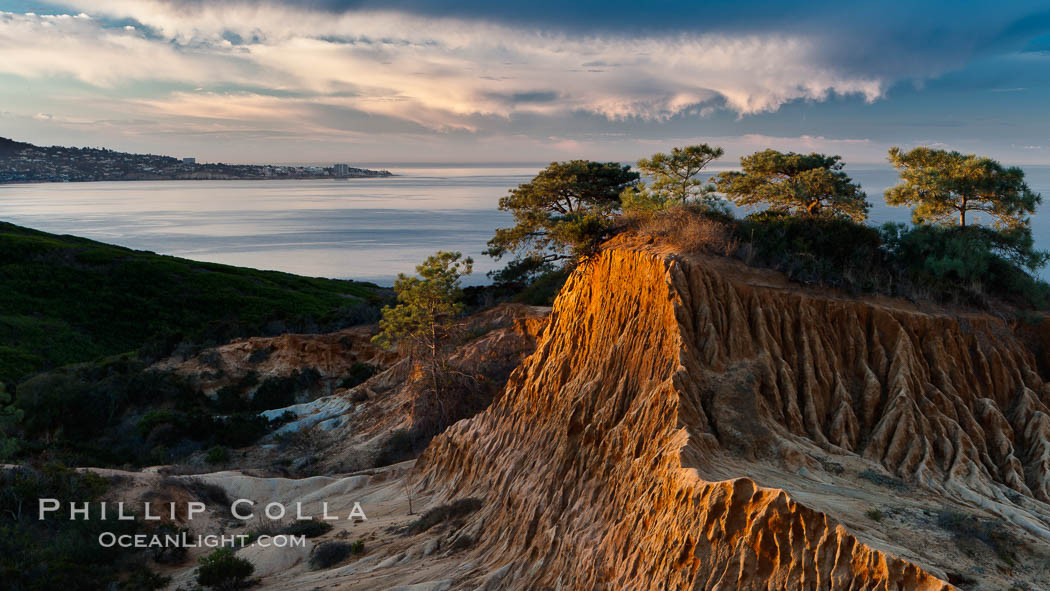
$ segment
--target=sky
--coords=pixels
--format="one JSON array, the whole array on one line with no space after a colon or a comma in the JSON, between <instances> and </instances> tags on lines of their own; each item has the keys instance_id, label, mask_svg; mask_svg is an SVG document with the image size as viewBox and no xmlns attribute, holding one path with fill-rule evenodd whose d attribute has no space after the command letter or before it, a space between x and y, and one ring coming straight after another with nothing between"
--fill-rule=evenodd
<instances>
[{"instance_id":1,"label":"sky","mask_svg":"<svg viewBox=\"0 0 1050 591\"><path fill-rule=\"evenodd\" d=\"M839 154L850 164L884 163L888 147L926 145L991 156L1010 164L1050 164L1050 13L1045 2L824 2L572 1L534 0L529 2L385 0L254 1L250 0L0 0L0 136L43 145L95 146L227 162L543 162L576 158L629 161L675 146L704 142L724 147L728 166L742 155L766 148Z\"/></svg>"}]
</instances>

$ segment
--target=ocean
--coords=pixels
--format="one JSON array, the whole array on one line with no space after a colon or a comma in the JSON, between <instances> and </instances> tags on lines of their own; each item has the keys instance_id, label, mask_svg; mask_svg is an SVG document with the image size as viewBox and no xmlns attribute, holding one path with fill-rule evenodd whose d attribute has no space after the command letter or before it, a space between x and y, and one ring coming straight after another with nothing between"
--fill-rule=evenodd
<instances>
[{"instance_id":1,"label":"ocean","mask_svg":"<svg viewBox=\"0 0 1050 591\"><path fill-rule=\"evenodd\" d=\"M487 283L486 272L503 265L482 254L495 228L512 224L511 215L497 210L498 201L508 190L531 179L544 164L507 166L437 165L406 167L386 166L396 177L337 180L208 181L155 181L0 185L0 220L54 233L76 235L127 247L198 260L315 276L358 279L391 286L398 273L413 273L415 265L437 250L457 250L475 258L475 271L468 284ZM909 221L907 209L886 207L880 194L895 182L896 174L890 167L847 167L847 172L863 186L873 204L871 222ZM1039 247L1050 250L1050 167L1025 167L1030 187L1046 196L1043 211L1034 218L1033 229ZM1042 276L1050 280L1050 270L1043 269Z\"/></svg>"}]
</instances>

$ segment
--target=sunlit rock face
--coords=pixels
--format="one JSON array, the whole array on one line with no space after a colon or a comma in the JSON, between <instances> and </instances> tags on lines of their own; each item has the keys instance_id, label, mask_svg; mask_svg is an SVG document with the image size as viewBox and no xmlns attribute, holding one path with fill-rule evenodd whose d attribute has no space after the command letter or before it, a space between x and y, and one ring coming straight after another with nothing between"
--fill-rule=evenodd
<instances>
[{"instance_id":1,"label":"sunlit rock face","mask_svg":"<svg viewBox=\"0 0 1050 591\"><path fill-rule=\"evenodd\" d=\"M684 255L625 239L610 245L575 273L559 297L535 353L524 361L490 410L452 427L429 447L415 467L421 488L441 497L482 497L486 507L464 525L478 540L471 557L491 574L483 589L948 589L954 573L980 562L982 557L957 558L948 535L929 523L941 505L984 511L1006 520L1038 555L1049 540L1050 387L1040 374L1037 349L1010 324L987 315L927 309L887 298L858 298L799 287L774 274L713 257ZM897 501L901 520L915 512L914 527L864 519L865 509ZM989 567L990 577L1042 576L1034 571ZM863 469L882 478L856 478Z\"/></svg>"}]
</instances>

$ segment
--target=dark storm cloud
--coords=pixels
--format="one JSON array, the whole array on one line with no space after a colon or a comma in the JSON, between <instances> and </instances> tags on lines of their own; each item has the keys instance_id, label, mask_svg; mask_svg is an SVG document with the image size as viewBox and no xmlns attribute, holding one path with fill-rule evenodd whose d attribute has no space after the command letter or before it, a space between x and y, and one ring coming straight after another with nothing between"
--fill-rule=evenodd
<instances>
[{"instance_id":1,"label":"dark storm cloud","mask_svg":"<svg viewBox=\"0 0 1050 591\"><path fill-rule=\"evenodd\" d=\"M976 57L1014 51L1045 51L1050 44L1050 15L1045 2L1025 1L1000 3L965 1L903 2L870 2L782 1L728 2L610 0L502 2L478 0L301 0L297 1L247 0L258 4L269 3L337 13L362 10L403 12L417 15L475 20L564 33L633 35L718 33L727 35L769 33L803 35L820 41L826 49L825 61L843 71L901 78L929 76L959 66ZM244 4L246 0L167 0L168 4L190 10L219 3Z\"/></svg>"},{"instance_id":2,"label":"dark storm cloud","mask_svg":"<svg viewBox=\"0 0 1050 591\"><path fill-rule=\"evenodd\" d=\"M893 30L907 30L908 34L891 36L898 42L935 48L970 43L985 45L1003 43L1009 45L1050 31L1050 13L1043 2L1025 0L1000 3L968 1L896 2L847 1L832 3L811 0L790 2L763 0L749 2L729 1L706 2L684 0L639 2L635 0L533 0L526 2L494 2L489 0L307 0L276 2L272 0L250 0L249 3L271 3L336 13L355 10L398 11L430 16L475 19L514 25L529 25L543 29L594 33L644 31L718 32L722 33L767 31L830 34L841 31L857 34L881 35ZM216 3L245 4L244 0L166 0L171 5L193 8ZM962 33L970 33L969 41L956 36Z\"/></svg>"}]
</instances>

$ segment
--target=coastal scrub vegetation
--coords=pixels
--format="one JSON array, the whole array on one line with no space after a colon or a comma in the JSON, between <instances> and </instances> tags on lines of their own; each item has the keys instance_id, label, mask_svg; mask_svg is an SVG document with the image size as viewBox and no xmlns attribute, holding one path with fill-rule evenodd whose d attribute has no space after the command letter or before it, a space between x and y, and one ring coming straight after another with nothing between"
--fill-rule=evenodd
<instances>
[{"instance_id":1,"label":"coastal scrub vegetation","mask_svg":"<svg viewBox=\"0 0 1050 591\"><path fill-rule=\"evenodd\" d=\"M353 542L329 541L319 544L313 551L309 560L309 565L312 570L321 570L330 568L347 560L350 556L364 554L365 550L364 540L358 540Z\"/></svg>"},{"instance_id":2,"label":"coastal scrub vegetation","mask_svg":"<svg viewBox=\"0 0 1050 591\"><path fill-rule=\"evenodd\" d=\"M1023 547L1023 543L999 519L983 519L976 516L945 508L937 513L937 525L951 533L954 541L963 551L972 552L978 550L979 542L988 547L1000 561L1009 567L1014 567L1018 561L1018 551Z\"/></svg>"},{"instance_id":3,"label":"coastal scrub vegetation","mask_svg":"<svg viewBox=\"0 0 1050 591\"><path fill-rule=\"evenodd\" d=\"M223 343L238 337L280 334L284 332L332 330L375 319L386 292L369 283L305 277L194 261L113 246L81 238L50 234L0 222L0 371L0 381L12 387L35 372L134 351L151 360L165 356L179 348L183 350Z\"/></svg>"},{"instance_id":4,"label":"coastal scrub vegetation","mask_svg":"<svg viewBox=\"0 0 1050 591\"><path fill-rule=\"evenodd\" d=\"M174 354L183 357L239 337L275 335L291 331L327 331L376 320L389 291L367 283L313 278L198 262L108 245L81 238L54 235L0 222L0 354L0 461L61 461L71 465L128 466L169 463L212 447L233 448L250 444L272 428L257 412L293 404L297 395L314 390L319 374L312 368L262 380L252 373L210 399L183 377L151 367L154 361ZM252 387L257 391L250 399L243 394Z\"/></svg>"},{"instance_id":5,"label":"coastal scrub vegetation","mask_svg":"<svg viewBox=\"0 0 1050 591\"><path fill-rule=\"evenodd\" d=\"M458 521L482 508L483 503L480 499L473 497L465 497L431 509L426 512L417 520L407 526L407 532L413 534L423 533L441 523Z\"/></svg>"},{"instance_id":6,"label":"coastal scrub vegetation","mask_svg":"<svg viewBox=\"0 0 1050 591\"><path fill-rule=\"evenodd\" d=\"M222 463L229 449L250 445L278 425L280 420L271 421L259 415L260 411L269 409L257 401L232 403L228 397L208 398L198 386L175 372L157 369L133 354L125 354L87 363L67 366L29 378L16 387L13 407L18 414L6 422L0 421L0 452L5 452L5 461L60 461L69 465L117 466L129 468L171 463L211 449L204 460ZM284 399L277 398L272 404L283 405Z\"/></svg>"},{"instance_id":7,"label":"coastal scrub vegetation","mask_svg":"<svg viewBox=\"0 0 1050 591\"><path fill-rule=\"evenodd\" d=\"M115 588L122 576L145 562L144 551L113 546L105 547L98 543L98 536L107 531L117 535L147 533L144 522L93 519L72 520L60 511L51 518L40 520L37 513L38 498L56 498L65 509L71 502L84 503L97 507L96 501L113 485L112 481L91 472L80 472L52 463L39 468L29 467L12 467L0 471L0 584L5 589L49 589L58 588L73 591ZM146 572L131 575L136 583L140 590L160 588L166 585L166 579Z\"/></svg>"},{"instance_id":8,"label":"coastal scrub vegetation","mask_svg":"<svg viewBox=\"0 0 1050 591\"><path fill-rule=\"evenodd\" d=\"M255 572L255 567L250 561L236 556L233 550L229 548L220 548L210 554L199 559L200 566L197 572L197 579L198 584L216 591L235 591L249 586L249 577Z\"/></svg>"}]
</instances>

